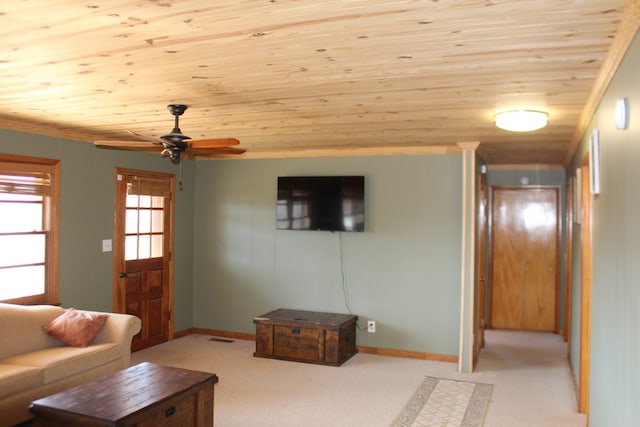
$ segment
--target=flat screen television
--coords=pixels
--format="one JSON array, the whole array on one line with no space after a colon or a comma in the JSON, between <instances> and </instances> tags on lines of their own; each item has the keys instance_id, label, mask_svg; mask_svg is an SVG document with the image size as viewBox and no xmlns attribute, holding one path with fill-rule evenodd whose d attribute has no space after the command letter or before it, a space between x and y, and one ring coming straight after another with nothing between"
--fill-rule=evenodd
<instances>
[{"instance_id":1,"label":"flat screen television","mask_svg":"<svg viewBox=\"0 0 640 427\"><path fill-rule=\"evenodd\" d=\"M295 176L293 177L278 177L277 190L277 229L286 230L312 230L364 232L364 176Z\"/></svg>"}]
</instances>

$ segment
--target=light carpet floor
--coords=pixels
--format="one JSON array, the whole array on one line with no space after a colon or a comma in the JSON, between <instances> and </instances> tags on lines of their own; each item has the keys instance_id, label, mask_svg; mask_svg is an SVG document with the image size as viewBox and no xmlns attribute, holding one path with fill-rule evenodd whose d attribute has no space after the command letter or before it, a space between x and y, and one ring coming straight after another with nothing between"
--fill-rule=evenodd
<instances>
[{"instance_id":1,"label":"light carpet floor","mask_svg":"<svg viewBox=\"0 0 640 427\"><path fill-rule=\"evenodd\" d=\"M358 353L340 367L333 367L252 357L256 346L253 341L235 340L231 343L215 341L204 335L190 335L132 354L132 363L147 361L216 373L220 381L215 387L215 427L360 427L387 427L392 424L426 376L494 384L484 427L585 427L585 417L576 412L575 396L566 359L566 346L557 334L487 331L487 345L481 353L476 373L470 374L457 373L457 364Z\"/></svg>"}]
</instances>

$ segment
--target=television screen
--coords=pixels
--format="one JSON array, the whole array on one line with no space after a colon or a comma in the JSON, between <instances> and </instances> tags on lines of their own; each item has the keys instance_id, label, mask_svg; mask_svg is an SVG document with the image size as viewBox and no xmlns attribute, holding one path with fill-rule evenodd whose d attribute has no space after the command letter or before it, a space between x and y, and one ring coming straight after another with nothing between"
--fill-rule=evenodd
<instances>
[{"instance_id":1,"label":"television screen","mask_svg":"<svg viewBox=\"0 0 640 427\"><path fill-rule=\"evenodd\" d=\"M302 230L351 231L364 232L364 176L303 176L301 177L278 177L277 200L277 229Z\"/></svg>"}]
</instances>

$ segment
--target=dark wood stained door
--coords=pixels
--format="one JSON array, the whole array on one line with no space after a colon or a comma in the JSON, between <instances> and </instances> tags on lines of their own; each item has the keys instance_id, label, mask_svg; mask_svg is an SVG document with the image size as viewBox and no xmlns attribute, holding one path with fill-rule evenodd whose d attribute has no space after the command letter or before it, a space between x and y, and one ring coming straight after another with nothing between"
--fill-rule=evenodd
<instances>
[{"instance_id":1,"label":"dark wood stained door","mask_svg":"<svg viewBox=\"0 0 640 427\"><path fill-rule=\"evenodd\" d=\"M116 182L116 230L114 242L114 262L116 273L114 296L116 311L135 315L142 320L142 328L140 333L134 337L132 344L133 351L152 346L168 340L172 334L172 265L171 261L172 243L172 201L173 177L169 175L119 170Z\"/></svg>"},{"instance_id":2,"label":"dark wood stained door","mask_svg":"<svg viewBox=\"0 0 640 427\"><path fill-rule=\"evenodd\" d=\"M558 271L558 220L559 192L557 188L507 188L495 187L492 192L492 200L491 249L492 253L491 272L491 327L507 329L542 331L557 331Z\"/></svg>"}]
</instances>

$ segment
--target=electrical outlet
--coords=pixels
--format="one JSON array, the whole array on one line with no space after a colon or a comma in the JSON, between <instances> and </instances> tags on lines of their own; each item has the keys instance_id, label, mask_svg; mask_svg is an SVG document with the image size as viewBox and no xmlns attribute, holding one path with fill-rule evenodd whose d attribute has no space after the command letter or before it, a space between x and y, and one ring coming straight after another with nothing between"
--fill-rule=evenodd
<instances>
[{"instance_id":1,"label":"electrical outlet","mask_svg":"<svg viewBox=\"0 0 640 427\"><path fill-rule=\"evenodd\" d=\"M375 333L376 331L376 322L373 320L369 320L367 326L368 324L368 332L371 333Z\"/></svg>"}]
</instances>

